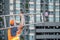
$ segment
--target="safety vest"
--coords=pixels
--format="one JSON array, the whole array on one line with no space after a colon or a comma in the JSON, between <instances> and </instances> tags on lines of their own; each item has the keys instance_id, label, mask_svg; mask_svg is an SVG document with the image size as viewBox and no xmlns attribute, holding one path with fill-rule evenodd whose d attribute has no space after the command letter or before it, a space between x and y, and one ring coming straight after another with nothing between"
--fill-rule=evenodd
<instances>
[{"instance_id":1,"label":"safety vest","mask_svg":"<svg viewBox=\"0 0 60 40\"><path fill-rule=\"evenodd\" d=\"M16 27L15 29L13 28L11 29L10 27L8 30L8 40L19 40L19 36L18 35ZM16 31L13 30L15 30L16 28Z\"/></svg>"}]
</instances>

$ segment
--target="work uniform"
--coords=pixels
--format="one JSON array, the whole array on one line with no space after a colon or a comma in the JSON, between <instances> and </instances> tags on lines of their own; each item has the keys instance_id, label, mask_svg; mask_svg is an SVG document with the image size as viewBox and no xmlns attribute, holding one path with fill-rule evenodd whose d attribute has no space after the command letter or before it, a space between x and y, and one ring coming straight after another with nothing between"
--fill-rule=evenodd
<instances>
[{"instance_id":1,"label":"work uniform","mask_svg":"<svg viewBox=\"0 0 60 40\"><path fill-rule=\"evenodd\" d=\"M8 31L8 40L21 40L19 38L19 34L21 34L17 32L17 28L13 27L15 28L9 28Z\"/></svg>"},{"instance_id":2,"label":"work uniform","mask_svg":"<svg viewBox=\"0 0 60 40\"><path fill-rule=\"evenodd\" d=\"M24 15L23 18L21 20L22 22L19 28L17 27L9 28L8 31L8 40L20 40L19 36L22 31L23 25L23 21L25 21L24 19ZM25 23L26 22L24 22L24 23Z\"/></svg>"}]
</instances>

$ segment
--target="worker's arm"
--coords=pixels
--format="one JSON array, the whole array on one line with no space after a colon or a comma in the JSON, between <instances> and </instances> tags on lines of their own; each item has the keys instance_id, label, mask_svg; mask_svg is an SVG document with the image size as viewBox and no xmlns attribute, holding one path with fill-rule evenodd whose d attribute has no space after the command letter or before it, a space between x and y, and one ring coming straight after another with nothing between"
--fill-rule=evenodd
<instances>
[{"instance_id":1,"label":"worker's arm","mask_svg":"<svg viewBox=\"0 0 60 40\"><path fill-rule=\"evenodd\" d=\"M21 34L22 30L23 30L24 22L24 20L25 22L24 17L22 13L20 15L21 21L19 26L18 29L17 33L20 34Z\"/></svg>"}]
</instances>

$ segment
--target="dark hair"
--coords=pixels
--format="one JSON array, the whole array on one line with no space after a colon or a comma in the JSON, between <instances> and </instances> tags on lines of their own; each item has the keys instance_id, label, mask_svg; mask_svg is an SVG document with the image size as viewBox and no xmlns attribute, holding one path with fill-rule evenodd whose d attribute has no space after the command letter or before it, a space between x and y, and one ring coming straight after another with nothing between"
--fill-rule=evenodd
<instances>
[{"instance_id":1,"label":"dark hair","mask_svg":"<svg viewBox=\"0 0 60 40\"><path fill-rule=\"evenodd\" d=\"M21 11L21 13L25 13L23 12Z\"/></svg>"},{"instance_id":2,"label":"dark hair","mask_svg":"<svg viewBox=\"0 0 60 40\"><path fill-rule=\"evenodd\" d=\"M47 12L48 12L48 10L44 11Z\"/></svg>"},{"instance_id":3,"label":"dark hair","mask_svg":"<svg viewBox=\"0 0 60 40\"><path fill-rule=\"evenodd\" d=\"M19 10L21 11L19 12L24 13L22 9Z\"/></svg>"}]
</instances>

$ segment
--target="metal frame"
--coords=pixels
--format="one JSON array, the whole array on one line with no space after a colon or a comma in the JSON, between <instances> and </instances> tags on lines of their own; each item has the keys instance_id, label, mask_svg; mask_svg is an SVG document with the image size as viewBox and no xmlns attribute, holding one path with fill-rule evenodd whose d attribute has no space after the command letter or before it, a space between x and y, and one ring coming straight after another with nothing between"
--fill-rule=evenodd
<instances>
[{"instance_id":1,"label":"metal frame","mask_svg":"<svg viewBox=\"0 0 60 40\"><path fill-rule=\"evenodd\" d=\"M6 21L5 17L7 16L11 16L9 17L14 16L12 17L17 16L19 16L19 14L15 14L11 15L0 15L0 17L3 17L4 19L4 28L0 28L0 30L8 29L9 28L14 28L12 26L8 27L6 27ZM24 26L31 25L42 23L44 22L35 22L28 24L24 24ZM34 14L30 14L26 13L28 14L22 14L25 15L30 15L28 16L33 15L39 15L40 13L39 14L33 13ZM14 27L19 27L17 26L16 26L15 22L14 25L15 23ZM15 21L15 18L14 19Z\"/></svg>"}]
</instances>

